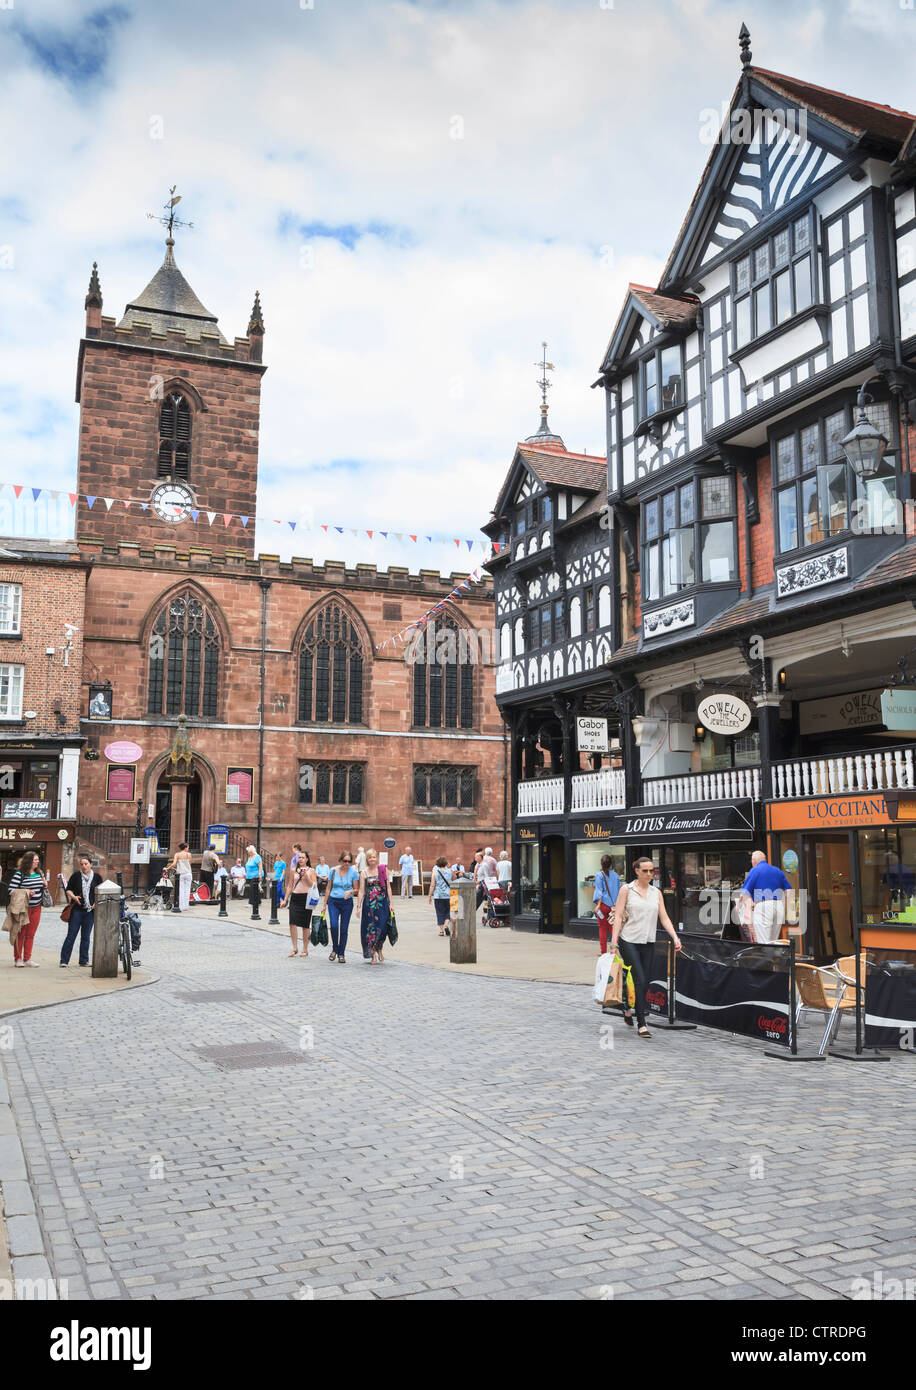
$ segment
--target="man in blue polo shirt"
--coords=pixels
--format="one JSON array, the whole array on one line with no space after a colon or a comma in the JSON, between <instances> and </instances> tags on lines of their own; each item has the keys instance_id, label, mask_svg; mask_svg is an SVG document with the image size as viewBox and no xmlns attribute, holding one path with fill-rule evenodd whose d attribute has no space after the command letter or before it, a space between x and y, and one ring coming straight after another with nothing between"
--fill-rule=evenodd
<instances>
[{"instance_id":1,"label":"man in blue polo shirt","mask_svg":"<svg viewBox=\"0 0 916 1390\"><path fill-rule=\"evenodd\" d=\"M753 901L753 923L755 938L758 943L779 943L780 931L786 916L786 892L793 890L791 882L781 869L768 863L765 854L759 850L752 853L752 867L740 891Z\"/></svg>"}]
</instances>

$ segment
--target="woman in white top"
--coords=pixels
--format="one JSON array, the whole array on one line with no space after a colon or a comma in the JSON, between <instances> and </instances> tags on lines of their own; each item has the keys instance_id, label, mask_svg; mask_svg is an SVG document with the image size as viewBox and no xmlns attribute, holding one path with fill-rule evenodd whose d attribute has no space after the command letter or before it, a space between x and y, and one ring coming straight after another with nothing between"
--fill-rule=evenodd
<instances>
[{"instance_id":1,"label":"woman in white top","mask_svg":"<svg viewBox=\"0 0 916 1390\"><path fill-rule=\"evenodd\" d=\"M507 850L501 850L499 856L499 860L497 864L497 878L500 885L507 893L510 886L512 869L511 862Z\"/></svg>"},{"instance_id":2,"label":"woman in white top","mask_svg":"<svg viewBox=\"0 0 916 1390\"><path fill-rule=\"evenodd\" d=\"M643 857L636 860L633 867L636 877L632 883L621 887L614 909L611 949L618 952L625 964L631 969L635 988L635 1005L639 1037L650 1038L645 1017L645 995L650 981L658 921L673 940L676 951L681 949L681 943L667 913L661 892L651 882L656 868L651 858ZM632 1011L627 1007L624 1021L632 1027Z\"/></svg>"},{"instance_id":3,"label":"woman in white top","mask_svg":"<svg viewBox=\"0 0 916 1390\"><path fill-rule=\"evenodd\" d=\"M169 870L176 870L178 875L178 905L180 910L186 910L189 906L192 881L192 869L189 849L187 842L181 842L172 860L168 866Z\"/></svg>"}]
</instances>

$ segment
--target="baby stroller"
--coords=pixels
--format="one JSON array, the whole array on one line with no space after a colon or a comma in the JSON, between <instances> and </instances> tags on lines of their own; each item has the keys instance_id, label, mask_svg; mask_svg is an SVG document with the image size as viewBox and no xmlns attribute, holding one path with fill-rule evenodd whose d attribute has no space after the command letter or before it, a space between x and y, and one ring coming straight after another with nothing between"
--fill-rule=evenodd
<instances>
[{"instance_id":1,"label":"baby stroller","mask_svg":"<svg viewBox=\"0 0 916 1390\"><path fill-rule=\"evenodd\" d=\"M505 889L494 876L482 879L485 894L483 908L483 926L493 928L508 925L510 914L510 905Z\"/></svg>"}]
</instances>

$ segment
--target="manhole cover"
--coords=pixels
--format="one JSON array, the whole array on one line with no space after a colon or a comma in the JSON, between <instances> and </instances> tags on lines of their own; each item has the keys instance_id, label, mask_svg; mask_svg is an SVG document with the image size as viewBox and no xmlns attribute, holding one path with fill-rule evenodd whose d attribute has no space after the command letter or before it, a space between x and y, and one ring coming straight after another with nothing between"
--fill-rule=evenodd
<instances>
[{"instance_id":1,"label":"manhole cover","mask_svg":"<svg viewBox=\"0 0 916 1390\"><path fill-rule=\"evenodd\" d=\"M251 997L247 992L233 988L226 989L189 991L176 992L175 997L190 1003L207 1003L226 1002L247 999Z\"/></svg>"},{"instance_id":2,"label":"manhole cover","mask_svg":"<svg viewBox=\"0 0 916 1390\"><path fill-rule=\"evenodd\" d=\"M201 1047L194 1049L201 1058L212 1062L221 1070L228 1071L242 1069L266 1068L304 1063L307 1059L304 1051L291 1049L282 1043L274 1041L256 1041L251 1043Z\"/></svg>"}]
</instances>

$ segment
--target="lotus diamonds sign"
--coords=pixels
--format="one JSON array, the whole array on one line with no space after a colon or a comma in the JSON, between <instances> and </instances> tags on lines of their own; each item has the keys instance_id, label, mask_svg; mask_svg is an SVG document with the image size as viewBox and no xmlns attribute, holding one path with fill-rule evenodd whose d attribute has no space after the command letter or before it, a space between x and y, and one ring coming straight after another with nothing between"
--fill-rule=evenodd
<instances>
[{"instance_id":1,"label":"lotus diamonds sign","mask_svg":"<svg viewBox=\"0 0 916 1390\"><path fill-rule=\"evenodd\" d=\"M732 735L740 733L747 728L751 721L752 715L750 708L744 701L730 694L713 694L700 701L697 706L698 718L708 731L722 735Z\"/></svg>"}]
</instances>

